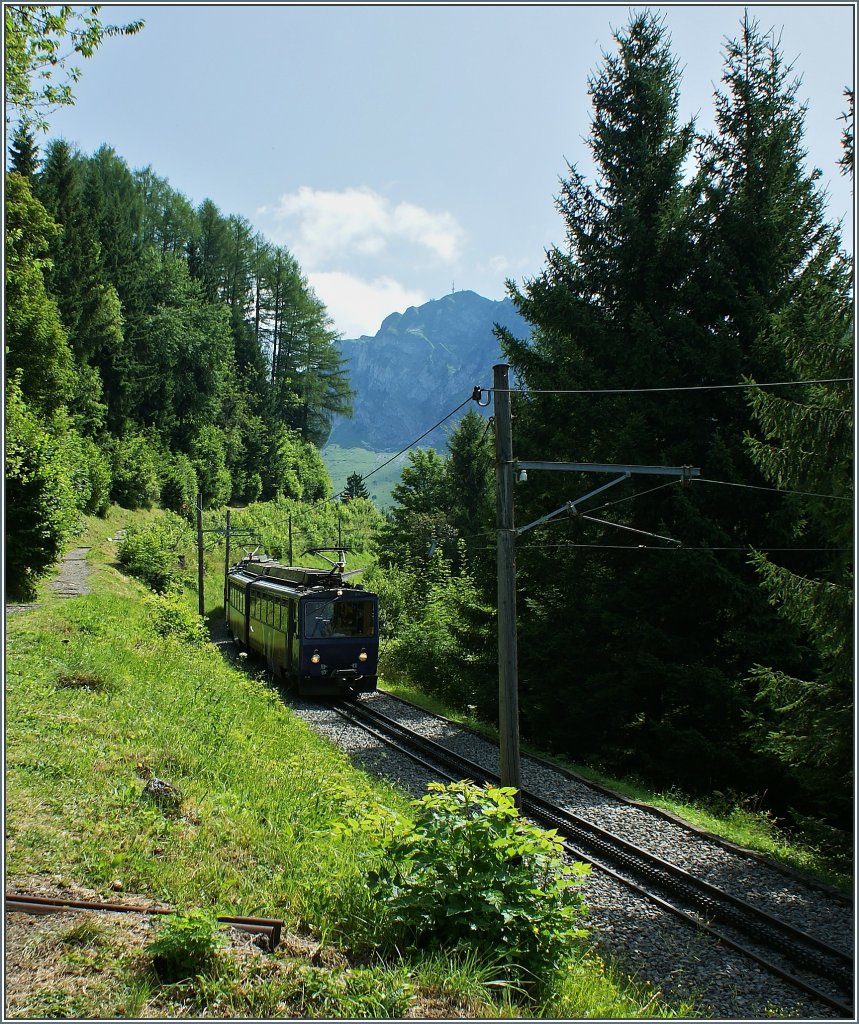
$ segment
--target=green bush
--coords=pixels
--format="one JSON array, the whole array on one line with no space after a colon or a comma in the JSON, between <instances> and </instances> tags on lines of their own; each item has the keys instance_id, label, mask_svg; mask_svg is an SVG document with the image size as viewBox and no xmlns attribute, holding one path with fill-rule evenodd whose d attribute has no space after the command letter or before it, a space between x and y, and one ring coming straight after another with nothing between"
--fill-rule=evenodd
<instances>
[{"instance_id":1,"label":"green bush","mask_svg":"<svg viewBox=\"0 0 859 1024\"><path fill-rule=\"evenodd\" d=\"M167 463L163 466L161 476L161 503L162 507L191 519L195 512L198 485L196 472L192 463L187 454L167 454Z\"/></svg>"},{"instance_id":2,"label":"green bush","mask_svg":"<svg viewBox=\"0 0 859 1024\"><path fill-rule=\"evenodd\" d=\"M207 973L214 967L218 950L223 944L216 917L206 910L192 909L165 918L159 927L155 938L149 943L147 950L157 971L165 980L176 981Z\"/></svg>"},{"instance_id":3,"label":"green bush","mask_svg":"<svg viewBox=\"0 0 859 1024\"><path fill-rule=\"evenodd\" d=\"M84 437L83 442L84 455L86 459L90 483L90 494L84 509L86 513L104 517L110 506L110 496L112 484L111 465L107 456L92 439Z\"/></svg>"},{"instance_id":4,"label":"green bush","mask_svg":"<svg viewBox=\"0 0 859 1024\"><path fill-rule=\"evenodd\" d=\"M61 455L74 489L78 508L85 513L104 516L110 504L111 470L109 461L93 440L80 434L73 429L63 425L61 437ZM55 417L58 427L62 424L63 417L59 416Z\"/></svg>"},{"instance_id":5,"label":"green bush","mask_svg":"<svg viewBox=\"0 0 859 1024\"><path fill-rule=\"evenodd\" d=\"M122 506L129 509L150 508L158 501L160 490L157 468L158 458L153 446L143 434L129 434L118 438L112 446L113 466L113 482L111 494L112 499Z\"/></svg>"},{"instance_id":6,"label":"green bush","mask_svg":"<svg viewBox=\"0 0 859 1024\"><path fill-rule=\"evenodd\" d=\"M60 557L66 539L79 520L78 496L63 453L63 441L48 430L29 409L23 398L17 380L8 381L6 400L5 433L5 488L6 576L7 596L14 598L31 598L35 591L35 583Z\"/></svg>"},{"instance_id":7,"label":"green bush","mask_svg":"<svg viewBox=\"0 0 859 1024\"><path fill-rule=\"evenodd\" d=\"M437 948L450 950L462 947L493 956L530 980L545 980L572 951L572 943L587 933L578 924L585 909L579 888L589 869L585 864L566 864L556 832L539 829L518 815L511 788L481 788L462 782L448 785L430 783L428 794L414 802L415 819L412 824L370 813L362 822L349 824L369 834L381 853L381 865L367 875L373 897L384 907L382 944L397 949Z\"/></svg>"},{"instance_id":8,"label":"green bush","mask_svg":"<svg viewBox=\"0 0 859 1024\"><path fill-rule=\"evenodd\" d=\"M175 513L164 511L158 519L142 527L129 527L119 544L118 555L119 561L129 574L141 580L157 592L168 591L179 579L179 560L192 546L193 539L188 523Z\"/></svg>"},{"instance_id":9,"label":"green bush","mask_svg":"<svg viewBox=\"0 0 859 1024\"><path fill-rule=\"evenodd\" d=\"M204 508L212 508L222 506L230 499L232 488L232 481L226 462L226 445L225 438L221 430L214 426L207 426L200 429L190 443L189 457L196 473L199 489L203 496Z\"/></svg>"},{"instance_id":10,"label":"green bush","mask_svg":"<svg viewBox=\"0 0 859 1024\"><path fill-rule=\"evenodd\" d=\"M204 620L187 605L180 594L157 594L149 604L154 630L160 637L171 637L183 642L195 645L203 644L207 639L207 632Z\"/></svg>"},{"instance_id":11,"label":"green bush","mask_svg":"<svg viewBox=\"0 0 859 1024\"><path fill-rule=\"evenodd\" d=\"M493 609L483 602L473 577L465 568L454 575L451 561L437 550L431 559L418 565L406 561L401 566L375 567L366 576L365 583L379 595L382 671L408 679L425 691L460 709L473 703L484 710L489 696L490 714L497 686L496 638Z\"/></svg>"}]
</instances>

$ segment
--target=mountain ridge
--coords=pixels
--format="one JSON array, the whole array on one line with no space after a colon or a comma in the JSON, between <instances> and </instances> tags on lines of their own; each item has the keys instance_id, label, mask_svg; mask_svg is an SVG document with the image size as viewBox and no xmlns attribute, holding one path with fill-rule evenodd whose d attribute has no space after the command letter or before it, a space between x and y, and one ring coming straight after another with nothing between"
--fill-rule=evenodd
<instances>
[{"instance_id":1,"label":"mountain ridge","mask_svg":"<svg viewBox=\"0 0 859 1024\"><path fill-rule=\"evenodd\" d=\"M493 330L495 323L510 330L518 337L528 337L531 329L508 298L492 300L465 289L386 316L375 335L341 340L339 344L351 385L356 392L353 417L335 417L328 443L346 448L360 447L375 451L396 451L468 398L475 385L490 386L492 366L502 358L501 348ZM447 436L439 429L421 442L428 447L443 448Z\"/></svg>"}]
</instances>

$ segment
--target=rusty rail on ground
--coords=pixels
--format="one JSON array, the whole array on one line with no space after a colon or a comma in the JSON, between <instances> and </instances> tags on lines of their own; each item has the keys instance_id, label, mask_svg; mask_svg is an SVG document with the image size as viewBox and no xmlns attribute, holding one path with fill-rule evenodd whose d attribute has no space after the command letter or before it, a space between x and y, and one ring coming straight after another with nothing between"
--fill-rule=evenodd
<instances>
[{"instance_id":1,"label":"rusty rail on ground","mask_svg":"<svg viewBox=\"0 0 859 1024\"><path fill-rule=\"evenodd\" d=\"M40 915L70 911L102 911L122 913L137 913L153 915L163 915L175 913L174 909L139 906L118 903L85 901L62 898L53 898L5 893L5 910ZM217 922L227 928L234 928L265 939L267 949L272 952L279 944L284 922L276 919L244 917L219 916Z\"/></svg>"}]
</instances>

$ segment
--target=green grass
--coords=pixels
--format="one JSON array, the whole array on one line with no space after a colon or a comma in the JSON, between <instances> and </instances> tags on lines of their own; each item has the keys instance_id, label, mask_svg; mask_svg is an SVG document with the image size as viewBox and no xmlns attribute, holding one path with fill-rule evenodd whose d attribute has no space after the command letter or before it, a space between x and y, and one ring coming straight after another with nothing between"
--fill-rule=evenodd
<instances>
[{"instance_id":1,"label":"green grass","mask_svg":"<svg viewBox=\"0 0 859 1024\"><path fill-rule=\"evenodd\" d=\"M306 936L323 952L312 959L289 950L252 960L221 950L216 969L186 983L164 985L144 950L89 924L67 931L46 946L63 966L50 983L35 987L14 1009L19 1016L134 1017L138 1016L319 1017L531 1017L542 1008L498 980L490 964L441 954L407 961L381 959L372 952L378 910L367 893L366 871L375 854L362 837L338 838L338 823L380 804L408 816L406 795L355 768L344 753L323 740L291 712L261 670L237 671L211 645L195 646L156 635L143 585L123 575L115 564L116 531L153 515L112 509L106 520L90 520L74 543L90 547L92 594L62 601L43 585L36 605L7 619L6 682L6 881L37 879L78 886L115 899L117 891L222 914L282 917L291 933ZM578 961L543 996L548 1014L592 1000L602 1017L685 1015L688 1007L668 1008L631 986L608 980L600 967ZM212 550L205 581L207 611L221 606L223 557ZM145 782L154 776L172 785L180 794L175 805L145 799Z\"/></svg>"},{"instance_id":2,"label":"green grass","mask_svg":"<svg viewBox=\"0 0 859 1024\"><path fill-rule=\"evenodd\" d=\"M365 476L392 457L393 452L377 452L362 448L342 448L334 443L325 447L320 454L331 478L335 494L346 486L347 479L354 471ZM366 485L371 498L380 509L388 509L393 503L391 492L399 481L403 467L408 463L408 453L398 457L368 480Z\"/></svg>"}]
</instances>

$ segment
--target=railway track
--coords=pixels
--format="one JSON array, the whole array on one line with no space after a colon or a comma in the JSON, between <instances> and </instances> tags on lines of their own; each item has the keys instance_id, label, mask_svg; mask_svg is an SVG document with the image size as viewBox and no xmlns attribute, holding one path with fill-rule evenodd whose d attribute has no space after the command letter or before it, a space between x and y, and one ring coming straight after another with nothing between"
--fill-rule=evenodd
<instances>
[{"instance_id":1,"label":"railway track","mask_svg":"<svg viewBox=\"0 0 859 1024\"><path fill-rule=\"evenodd\" d=\"M151 907L113 902L84 901L60 897L44 897L6 892L4 898L5 910L33 915L43 915L75 911L81 911L154 915L168 915L174 913L173 909ZM265 949L272 952L279 944L284 923L280 920L267 918L221 916L216 919L223 928L231 928L248 933L256 938Z\"/></svg>"},{"instance_id":2,"label":"railway track","mask_svg":"<svg viewBox=\"0 0 859 1024\"><path fill-rule=\"evenodd\" d=\"M523 789L522 802L523 812L543 827L556 829L566 837L565 847L570 857L583 860L715 940L754 960L761 968L848 1019L853 1017L853 956L794 925L608 831ZM466 778L480 784L499 784L498 775L384 714L368 701L335 707L336 712L440 777L454 782Z\"/></svg>"}]
</instances>

